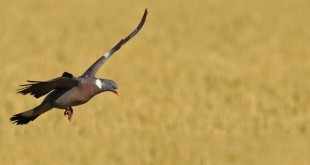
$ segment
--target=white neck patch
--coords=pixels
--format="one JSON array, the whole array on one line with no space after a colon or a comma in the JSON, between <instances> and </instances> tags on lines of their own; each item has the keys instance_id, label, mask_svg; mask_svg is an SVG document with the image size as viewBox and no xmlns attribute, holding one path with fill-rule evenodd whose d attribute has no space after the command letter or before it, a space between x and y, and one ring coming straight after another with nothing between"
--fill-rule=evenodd
<instances>
[{"instance_id":1,"label":"white neck patch","mask_svg":"<svg viewBox=\"0 0 310 165\"><path fill-rule=\"evenodd\" d=\"M98 88L101 89L103 85L103 84L100 79L96 79L95 83Z\"/></svg>"}]
</instances>

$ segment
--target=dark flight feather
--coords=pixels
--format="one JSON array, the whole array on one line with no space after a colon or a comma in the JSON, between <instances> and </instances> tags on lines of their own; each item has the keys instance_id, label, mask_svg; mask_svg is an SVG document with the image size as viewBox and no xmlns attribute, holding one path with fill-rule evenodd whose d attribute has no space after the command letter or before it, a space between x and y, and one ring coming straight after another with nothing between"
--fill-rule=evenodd
<instances>
[{"instance_id":1,"label":"dark flight feather","mask_svg":"<svg viewBox=\"0 0 310 165\"><path fill-rule=\"evenodd\" d=\"M77 85L78 85L79 81L73 78L64 77L60 77L47 81L31 81L27 80L28 84L23 84L21 89L20 89L16 92L25 95L29 94L35 96L33 97L38 98L47 94L55 89L69 89Z\"/></svg>"},{"instance_id":2,"label":"dark flight feather","mask_svg":"<svg viewBox=\"0 0 310 165\"><path fill-rule=\"evenodd\" d=\"M103 55L92 65L86 70L82 76L83 77L91 77L95 76L95 75L98 70L113 54L115 52L121 48L122 46L123 45L137 34L142 28L144 24L148 13L147 9L145 9L144 13L141 19L139 24L138 25L129 35L124 38L123 38L116 44L107 52Z\"/></svg>"}]
</instances>

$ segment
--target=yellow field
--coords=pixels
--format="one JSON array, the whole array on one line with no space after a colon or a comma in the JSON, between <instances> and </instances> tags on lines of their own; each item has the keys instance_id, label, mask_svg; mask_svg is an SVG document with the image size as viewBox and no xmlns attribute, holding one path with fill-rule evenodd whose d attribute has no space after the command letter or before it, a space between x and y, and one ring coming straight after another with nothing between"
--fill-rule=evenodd
<instances>
[{"instance_id":1,"label":"yellow field","mask_svg":"<svg viewBox=\"0 0 310 165\"><path fill-rule=\"evenodd\" d=\"M199 0L187 1L176 0L130 1L110 0L66 1L30 0L8 1L2 0L0 7L0 89L2 96L0 102L0 165L7 165L121 165L290 165L310 165L310 7L310 0ZM64 70L79 75L103 53L134 28L139 21L146 6L149 10L149 16L143 30L100 69L98 76L115 79L120 87L120 98L108 92L97 96L85 105L77 107L71 123L63 116L63 111L57 110L49 111L27 126L14 126L8 121L11 115L34 107L42 100L16 94L17 86L28 80L45 80L61 75Z\"/></svg>"}]
</instances>

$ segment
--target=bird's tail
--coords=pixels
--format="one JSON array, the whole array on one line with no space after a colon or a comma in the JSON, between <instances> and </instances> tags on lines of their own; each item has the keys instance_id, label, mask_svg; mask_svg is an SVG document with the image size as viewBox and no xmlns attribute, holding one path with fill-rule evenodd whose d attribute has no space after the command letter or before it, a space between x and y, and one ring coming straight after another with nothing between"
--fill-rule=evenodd
<instances>
[{"instance_id":1,"label":"bird's tail","mask_svg":"<svg viewBox=\"0 0 310 165\"><path fill-rule=\"evenodd\" d=\"M21 125L29 123L29 122L34 120L39 116L52 108L49 104L45 104L43 103L38 106L31 110L30 110L20 113L13 115L10 119L12 123L17 125Z\"/></svg>"}]
</instances>

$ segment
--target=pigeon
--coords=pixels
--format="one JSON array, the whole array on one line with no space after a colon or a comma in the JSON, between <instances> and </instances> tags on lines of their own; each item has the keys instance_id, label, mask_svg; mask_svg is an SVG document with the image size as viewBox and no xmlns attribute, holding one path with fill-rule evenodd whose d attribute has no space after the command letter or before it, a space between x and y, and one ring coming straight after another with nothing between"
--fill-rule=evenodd
<instances>
[{"instance_id":1,"label":"pigeon","mask_svg":"<svg viewBox=\"0 0 310 165\"><path fill-rule=\"evenodd\" d=\"M34 120L46 112L55 108L64 110L64 114L70 122L74 112L72 107L76 106L81 105L87 102L92 98L100 93L108 91L118 95L118 86L116 82L112 80L103 78L98 78L95 76L100 67L117 51L126 43L132 38L141 30L145 23L148 12L146 8L142 17L139 23L133 31L127 36L118 41L109 51L105 53L80 76L75 76L71 73L65 72L59 77L46 81L32 81L28 80L26 84L21 85L21 89L16 92L23 95L31 95L36 98L39 98L46 95L46 96L41 103L33 109L16 114L11 117L10 120L13 124L19 125L23 125L28 123Z\"/></svg>"}]
</instances>

